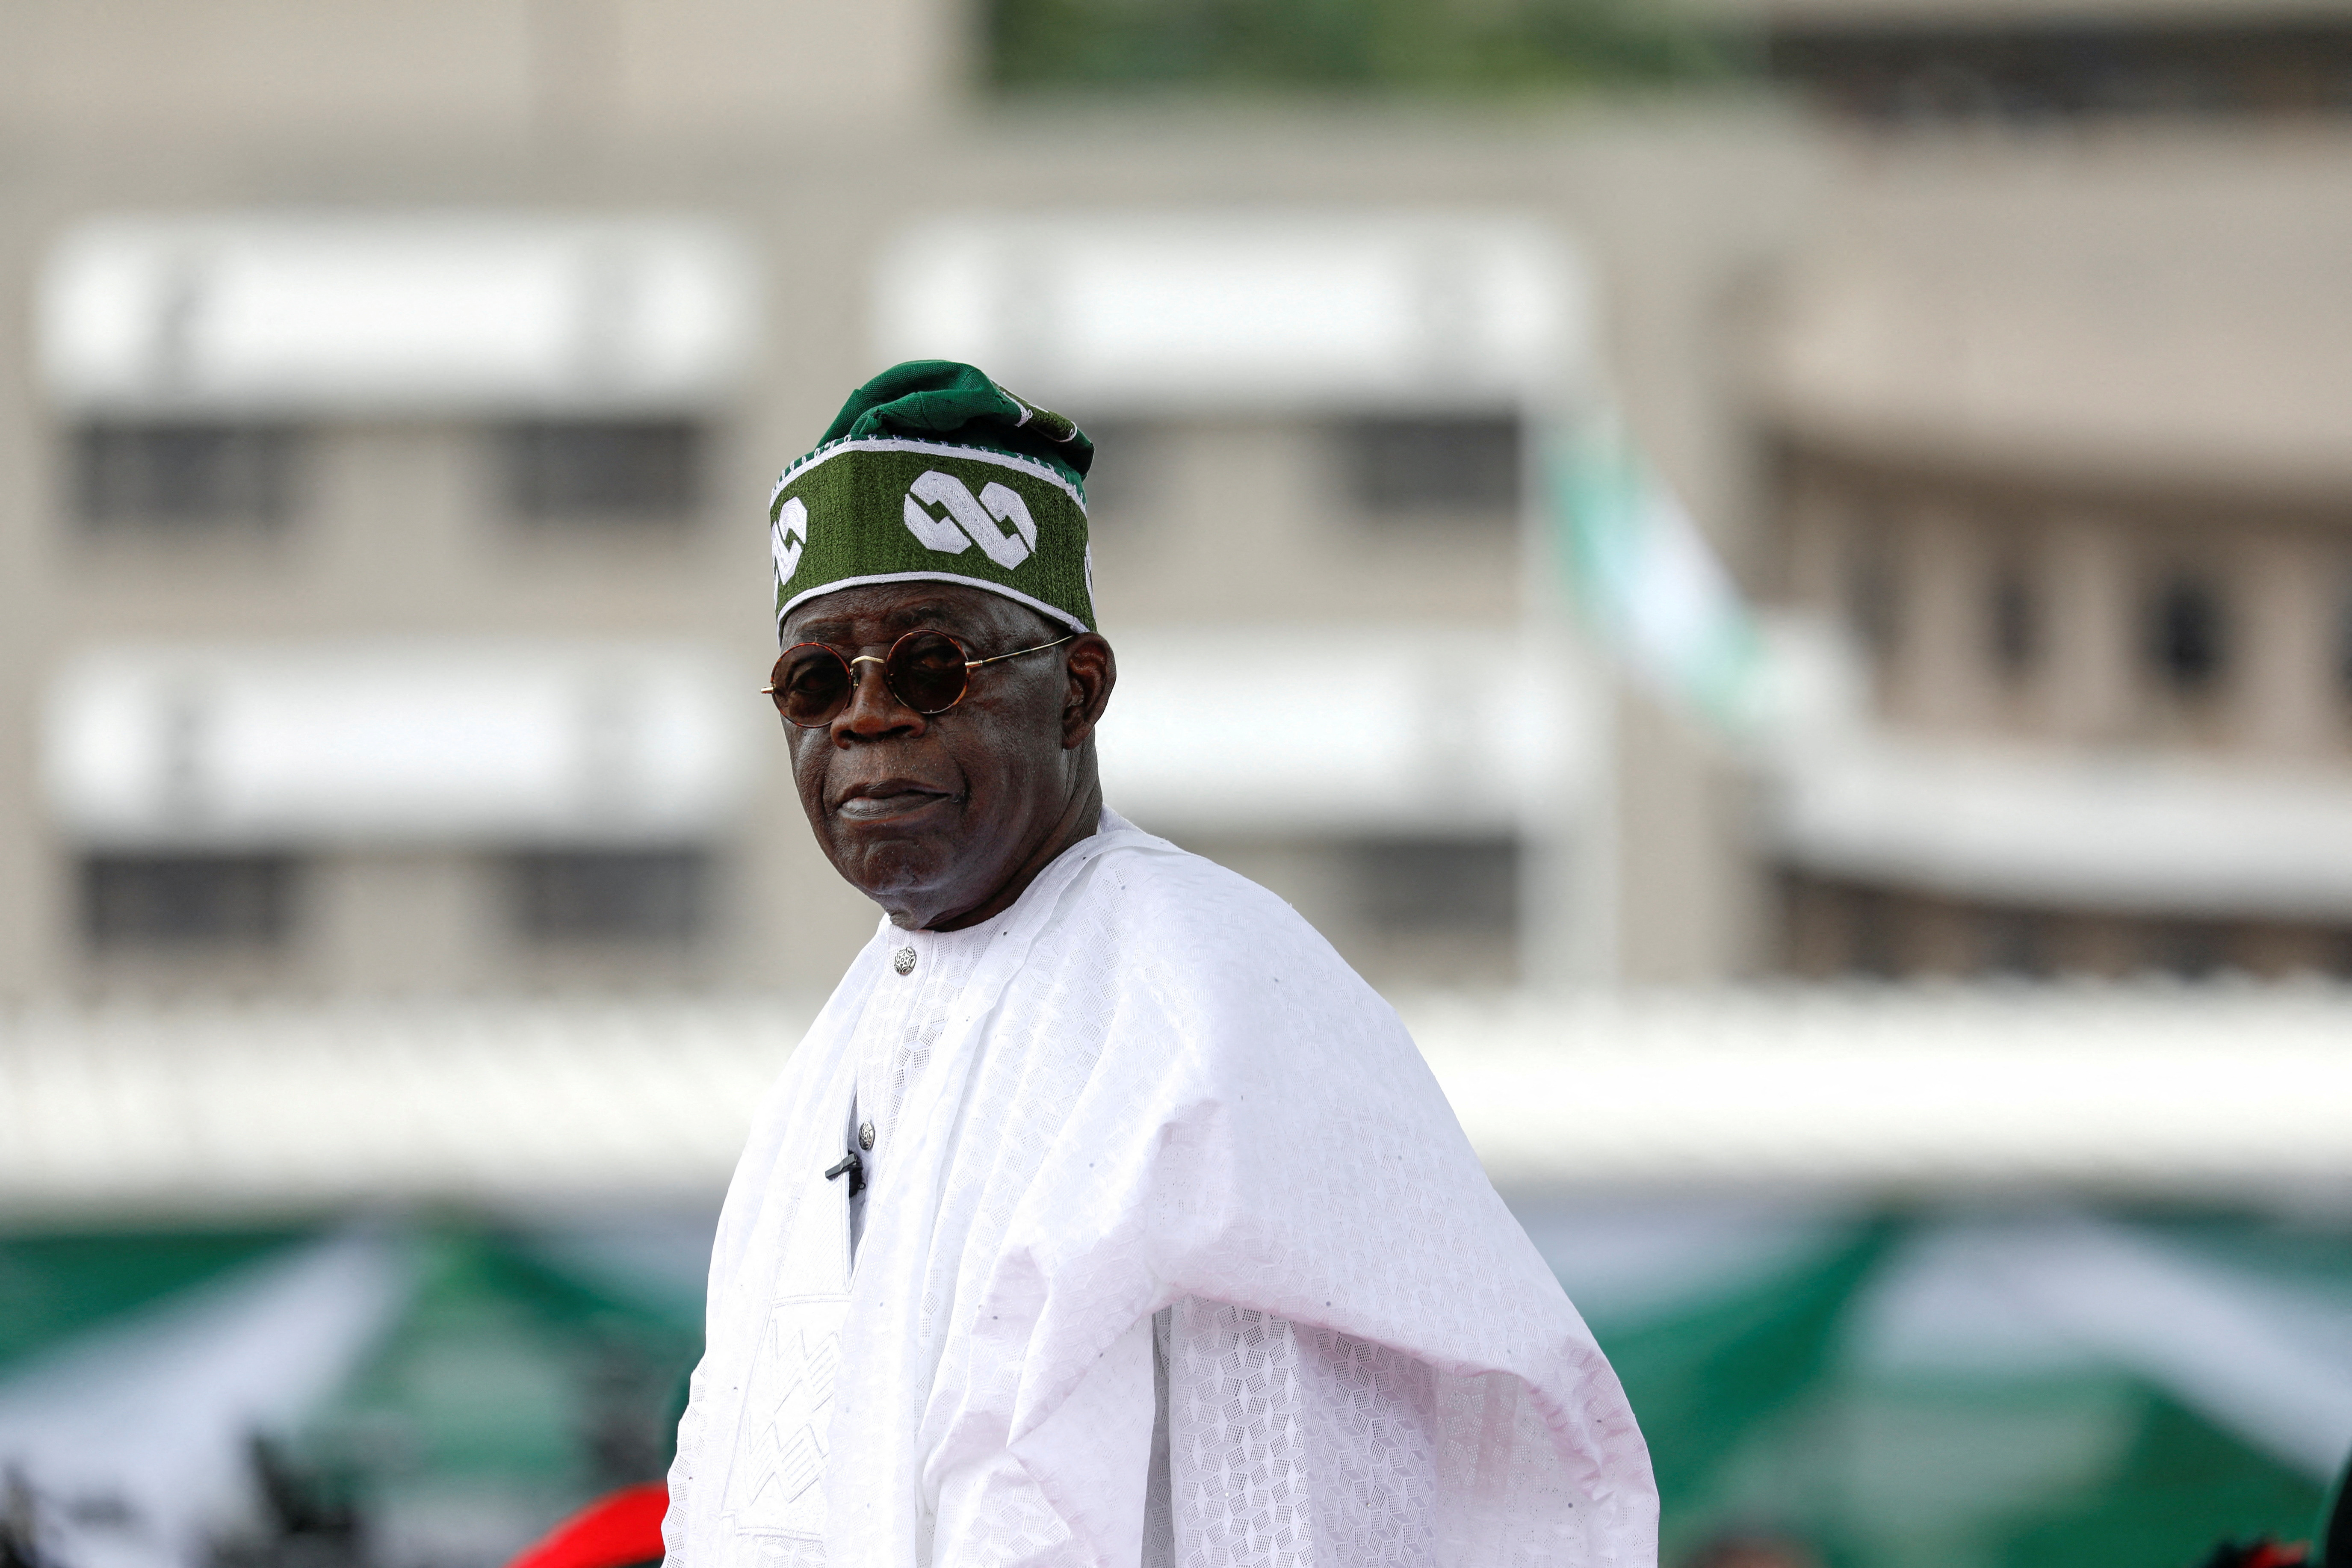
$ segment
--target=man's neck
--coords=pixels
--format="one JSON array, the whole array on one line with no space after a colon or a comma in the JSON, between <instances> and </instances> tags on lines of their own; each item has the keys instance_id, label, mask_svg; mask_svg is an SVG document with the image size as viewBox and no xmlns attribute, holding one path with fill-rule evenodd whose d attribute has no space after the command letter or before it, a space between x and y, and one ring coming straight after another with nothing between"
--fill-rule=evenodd
<instances>
[{"instance_id":1,"label":"man's neck","mask_svg":"<svg viewBox=\"0 0 2352 1568\"><path fill-rule=\"evenodd\" d=\"M1073 847L1097 832L1103 808L1099 781L1090 779L1040 845L1021 861L1004 883L990 898L961 913L933 920L920 929L940 931L959 931L986 921L1012 907L1044 869Z\"/></svg>"}]
</instances>

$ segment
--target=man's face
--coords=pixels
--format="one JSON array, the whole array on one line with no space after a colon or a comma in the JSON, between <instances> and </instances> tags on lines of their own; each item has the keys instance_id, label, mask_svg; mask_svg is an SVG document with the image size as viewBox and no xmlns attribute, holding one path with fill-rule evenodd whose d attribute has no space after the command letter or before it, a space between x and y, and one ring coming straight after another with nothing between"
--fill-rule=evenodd
<instances>
[{"instance_id":1,"label":"man's face","mask_svg":"<svg viewBox=\"0 0 2352 1568\"><path fill-rule=\"evenodd\" d=\"M1095 796L1087 737L1108 694L1108 647L1088 636L1059 647L971 670L965 697L950 710L928 716L914 713L889 692L878 664L856 664L852 701L830 724L803 730L787 725L798 792L819 843L842 876L881 905L903 928L943 927L987 906L1017 878L1023 887ZM1055 641L1063 633L1003 596L954 584L908 582L846 588L801 605L783 624L782 643L823 642L845 657L885 656L906 632L931 628L955 637L975 661Z\"/></svg>"}]
</instances>

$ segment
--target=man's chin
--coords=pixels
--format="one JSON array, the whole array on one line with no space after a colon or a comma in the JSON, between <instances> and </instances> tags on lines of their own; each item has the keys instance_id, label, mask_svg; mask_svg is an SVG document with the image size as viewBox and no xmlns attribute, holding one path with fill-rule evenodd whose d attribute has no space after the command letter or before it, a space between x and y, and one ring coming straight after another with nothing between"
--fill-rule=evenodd
<instances>
[{"instance_id":1,"label":"man's chin","mask_svg":"<svg viewBox=\"0 0 2352 1568\"><path fill-rule=\"evenodd\" d=\"M971 841L941 836L901 837L843 835L832 858L838 873L902 925L924 927L983 903L1010 873L1012 868L998 863L1001 846L983 838Z\"/></svg>"},{"instance_id":2,"label":"man's chin","mask_svg":"<svg viewBox=\"0 0 2352 1568\"><path fill-rule=\"evenodd\" d=\"M866 881L851 868L866 863L894 866L902 861L934 868L954 859L962 825L962 802L950 795L899 796L885 809L855 810L869 804L860 799L827 814L823 839L832 847L831 858L845 877L863 887Z\"/></svg>"},{"instance_id":3,"label":"man's chin","mask_svg":"<svg viewBox=\"0 0 2352 1568\"><path fill-rule=\"evenodd\" d=\"M893 910L907 905L924 903L926 894L954 879L955 844L940 837L878 831L876 825L836 831L832 858L838 873L869 898Z\"/></svg>"}]
</instances>

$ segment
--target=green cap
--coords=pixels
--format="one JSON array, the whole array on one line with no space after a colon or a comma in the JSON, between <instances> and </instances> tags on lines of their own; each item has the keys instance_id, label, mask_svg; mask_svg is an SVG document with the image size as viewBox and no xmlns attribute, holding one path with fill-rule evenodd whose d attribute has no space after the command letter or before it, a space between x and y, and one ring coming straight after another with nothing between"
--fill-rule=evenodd
<instances>
[{"instance_id":1,"label":"green cap","mask_svg":"<svg viewBox=\"0 0 2352 1568\"><path fill-rule=\"evenodd\" d=\"M870 583L923 581L957 583L1003 595L1080 632L1095 630L1083 479L1092 461L1093 446L1069 419L1006 393L972 365L917 360L894 366L852 393L818 447L782 471L770 502L777 622L802 602L824 593Z\"/></svg>"}]
</instances>

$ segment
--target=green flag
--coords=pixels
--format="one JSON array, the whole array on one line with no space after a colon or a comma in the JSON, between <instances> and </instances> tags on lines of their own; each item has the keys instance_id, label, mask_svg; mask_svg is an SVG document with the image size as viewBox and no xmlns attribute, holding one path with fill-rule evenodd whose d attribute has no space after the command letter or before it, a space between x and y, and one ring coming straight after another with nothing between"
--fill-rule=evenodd
<instances>
[{"instance_id":1,"label":"green flag","mask_svg":"<svg viewBox=\"0 0 2352 1568\"><path fill-rule=\"evenodd\" d=\"M1729 574L1696 523L1612 418L1601 418L1567 434L1553 453L1551 515L1579 609L1606 647L1643 681L1726 731L1746 735L1758 722L1762 682L1762 647L1753 620Z\"/></svg>"}]
</instances>

